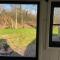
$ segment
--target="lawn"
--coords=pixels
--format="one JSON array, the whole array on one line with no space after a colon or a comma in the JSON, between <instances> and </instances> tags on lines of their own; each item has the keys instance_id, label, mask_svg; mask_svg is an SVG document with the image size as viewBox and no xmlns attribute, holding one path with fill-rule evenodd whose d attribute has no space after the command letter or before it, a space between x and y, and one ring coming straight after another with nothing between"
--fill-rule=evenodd
<instances>
[{"instance_id":1,"label":"lawn","mask_svg":"<svg viewBox=\"0 0 60 60\"><path fill-rule=\"evenodd\" d=\"M58 35L59 33L59 31L58 26L54 26L53 29L53 35Z\"/></svg>"},{"instance_id":2,"label":"lawn","mask_svg":"<svg viewBox=\"0 0 60 60\"><path fill-rule=\"evenodd\" d=\"M0 29L0 39L6 39L7 43L13 50L17 52L17 50L18 52L20 48L21 49L22 47L22 49L26 47L32 42L35 40L36 40L36 30L32 28L28 29L30 28L22 28L20 29Z\"/></svg>"}]
</instances>

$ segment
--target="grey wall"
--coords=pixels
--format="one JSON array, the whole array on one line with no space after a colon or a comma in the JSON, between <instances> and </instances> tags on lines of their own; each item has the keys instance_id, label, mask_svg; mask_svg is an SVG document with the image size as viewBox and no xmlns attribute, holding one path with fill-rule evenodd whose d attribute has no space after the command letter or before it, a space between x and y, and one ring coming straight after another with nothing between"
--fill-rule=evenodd
<instances>
[{"instance_id":1,"label":"grey wall","mask_svg":"<svg viewBox=\"0 0 60 60\"><path fill-rule=\"evenodd\" d=\"M49 30L50 16L50 10L51 6L49 5L51 5L51 1L60 1L60 0L49 0L49 2L48 3L43 0L39 1L41 2L40 9L40 30L39 34L40 32L39 39L39 60L60 60L60 48L58 48L48 47L49 37Z\"/></svg>"}]
</instances>

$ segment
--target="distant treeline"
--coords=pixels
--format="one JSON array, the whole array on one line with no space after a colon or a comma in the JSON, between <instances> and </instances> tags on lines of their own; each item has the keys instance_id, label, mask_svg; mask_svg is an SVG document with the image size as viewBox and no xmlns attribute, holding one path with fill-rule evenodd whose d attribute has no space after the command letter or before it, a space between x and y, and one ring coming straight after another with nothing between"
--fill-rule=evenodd
<instances>
[{"instance_id":1,"label":"distant treeline","mask_svg":"<svg viewBox=\"0 0 60 60\"><path fill-rule=\"evenodd\" d=\"M36 23L37 17L38 16L34 15L28 11L18 8L14 8L16 9L12 9L11 11L7 11L3 9L2 10L1 12L0 10L0 28L16 28L25 27L25 24L30 25L30 26L35 28L36 27Z\"/></svg>"}]
</instances>

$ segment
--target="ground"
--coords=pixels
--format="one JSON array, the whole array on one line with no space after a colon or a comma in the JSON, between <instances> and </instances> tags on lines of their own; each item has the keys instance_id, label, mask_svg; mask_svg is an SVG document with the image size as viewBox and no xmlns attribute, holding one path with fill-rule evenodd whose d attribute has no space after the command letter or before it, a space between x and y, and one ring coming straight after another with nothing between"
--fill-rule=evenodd
<instances>
[{"instance_id":1,"label":"ground","mask_svg":"<svg viewBox=\"0 0 60 60\"><path fill-rule=\"evenodd\" d=\"M7 43L10 47L10 48L19 54L23 56L24 56L25 50L26 50L28 45L34 41L36 40L36 30L32 28L28 29L29 28L22 28L20 29L0 29L0 39L5 39Z\"/></svg>"}]
</instances>

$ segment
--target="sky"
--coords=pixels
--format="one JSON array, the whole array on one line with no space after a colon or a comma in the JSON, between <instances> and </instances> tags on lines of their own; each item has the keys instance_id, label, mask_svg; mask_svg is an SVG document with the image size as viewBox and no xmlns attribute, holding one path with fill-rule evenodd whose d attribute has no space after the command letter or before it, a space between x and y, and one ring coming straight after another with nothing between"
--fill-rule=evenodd
<instances>
[{"instance_id":1,"label":"sky","mask_svg":"<svg viewBox=\"0 0 60 60\"><path fill-rule=\"evenodd\" d=\"M22 8L30 11L34 14L37 13L37 5L35 5L27 4L29 5L25 4L27 5L22 5Z\"/></svg>"},{"instance_id":2,"label":"sky","mask_svg":"<svg viewBox=\"0 0 60 60\"><path fill-rule=\"evenodd\" d=\"M54 8L54 16L59 16L60 14L60 8L59 7L55 7L57 8Z\"/></svg>"},{"instance_id":3,"label":"sky","mask_svg":"<svg viewBox=\"0 0 60 60\"><path fill-rule=\"evenodd\" d=\"M36 14L37 12L37 5L35 4L36 5L30 4L22 4L22 9L24 9L32 12L32 14ZM11 10L11 6L12 4L0 4L0 7L3 5L3 8L7 10Z\"/></svg>"}]
</instances>

